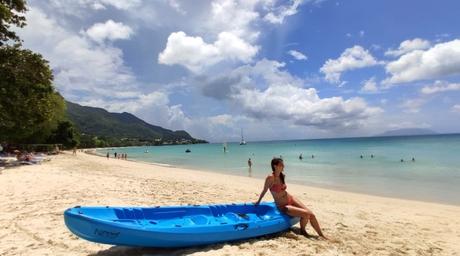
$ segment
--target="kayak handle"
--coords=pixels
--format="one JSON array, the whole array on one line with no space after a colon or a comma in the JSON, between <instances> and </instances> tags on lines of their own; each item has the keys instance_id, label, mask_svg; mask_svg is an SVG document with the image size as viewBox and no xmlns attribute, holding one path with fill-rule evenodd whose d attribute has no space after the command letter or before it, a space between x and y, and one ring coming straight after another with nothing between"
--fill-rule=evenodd
<instances>
[{"instance_id":1,"label":"kayak handle","mask_svg":"<svg viewBox=\"0 0 460 256\"><path fill-rule=\"evenodd\" d=\"M244 223L240 224L234 225L234 229L237 230L245 230L250 226L247 224Z\"/></svg>"}]
</instances>

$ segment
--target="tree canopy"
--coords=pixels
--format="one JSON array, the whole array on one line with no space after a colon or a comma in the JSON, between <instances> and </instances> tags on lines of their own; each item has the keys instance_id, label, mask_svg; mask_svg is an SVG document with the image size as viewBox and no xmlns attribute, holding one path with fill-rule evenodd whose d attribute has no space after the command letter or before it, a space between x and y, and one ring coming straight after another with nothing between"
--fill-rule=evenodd
<instances>
[{"instance_id":1,"label":"tree canopy","mask_svg":"<svg viewBox=\"0 0 460 256\"><path fill-rule=\"evenodd\" d=\"M53 76L47 61L43 59L41 55L28 50L10 46L1 46L0 51L0 141L6 141L16 143L33 143L45 140L57 126L58 122L63 119L65 111L65 104L63 99L55 90L52 84Z\"/></svg>"},{"instance_id":2,"label":"tree canopy","mask_svg":"<svg viewBox=\"0 0 460 256\"><path fill-rule=\"evenodd\" d=\"M72 123L69 121L63 121L58 124L57 128L52 134L50 137L49 142L62 144L67 148L71 148L76 147L79 143L79 135Z\"/></svg>"},{"instance_id":3,"label":"tree canopy","mask_svg":"<svg viewBox=\"0 0 460 256\"><path fill-rule=\"evenodd\" d=\"M22 14L27 10L26 6L26 2L23 0L0 0L0 46L1 46L10 39L18 43L20 42L20 38L16 34L15 32L11 30L11 24L18 27L22 27L26 25L25 21L26 21L25 17Z\"/></svg>"}]
</instances>

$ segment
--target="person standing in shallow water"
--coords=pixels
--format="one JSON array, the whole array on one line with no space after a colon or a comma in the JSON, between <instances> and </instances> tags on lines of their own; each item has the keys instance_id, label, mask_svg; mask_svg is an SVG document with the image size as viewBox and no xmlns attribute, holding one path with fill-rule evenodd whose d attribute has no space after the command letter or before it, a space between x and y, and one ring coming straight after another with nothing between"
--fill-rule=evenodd
<instances>
[{"instance_id":1,"label":"person standing in shallow water","mask_svg":"<svg viewBox=\"0 0 460 256\"><path fill-rule=\"evenodd\" d=\"M252 161L250 157L248 160L248 166L251 170L252 166Z\"/></svg>"},{"instance_id":2,"label":"person standing in shallow water","mask_svg":"<svg viewBox=\"0 0 460 256\"><path fill-rule=\"evenodd\" d=\"M309 236L306 230L306 226L309 221L313 228L321 238L328 239L322 232L322 231L314 213L310 210L301 202L286 191L287 187L285 183L284 166L283 160L279 158L274 158L271 162L272 174L268 176L265 181L264 187L255 205L257 206L269 189L279 210L290 216L296 217L300 217L300 229L302 235Z\"/></svg>"}]
</instances>

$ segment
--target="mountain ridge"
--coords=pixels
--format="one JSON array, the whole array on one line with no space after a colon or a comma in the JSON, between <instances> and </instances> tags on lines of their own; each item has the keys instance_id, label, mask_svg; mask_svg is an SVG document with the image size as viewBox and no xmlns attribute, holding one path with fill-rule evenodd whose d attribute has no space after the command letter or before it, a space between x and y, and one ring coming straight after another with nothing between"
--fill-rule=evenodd
<instances>
[{"instance_id":1,"label":"mountain ridge","mask_svg":"<svg viewBox=\"0 0 460 256\"><path fill-rule=\"evenodd\" d=\"M83 134L102 137L115 138L122 140L137 140L147 142L154 144L176 144L199 143L206 143L206 141L194 138L187 132L183 130L178 130L174 131L148 123L134 115L127 112L118 113L110 112L102 108L83 106L72 102L66 101L67 108L66 113L68 118L74 123L78 130Z\"/></svg>"},{"instance_id":2,"label":"mountain ridge","mask_svg":"<svg viewBox=\"0 0 460 256\"><path fill-rule=\"evenodd\" d=\"M399 129L389 130L375 136L383 136L381 137L390 136L400 136L419 135L431 135L438 134L438 133L432 130L424 128L401 128L403 129Z\"/></svg>"}]
</instances>

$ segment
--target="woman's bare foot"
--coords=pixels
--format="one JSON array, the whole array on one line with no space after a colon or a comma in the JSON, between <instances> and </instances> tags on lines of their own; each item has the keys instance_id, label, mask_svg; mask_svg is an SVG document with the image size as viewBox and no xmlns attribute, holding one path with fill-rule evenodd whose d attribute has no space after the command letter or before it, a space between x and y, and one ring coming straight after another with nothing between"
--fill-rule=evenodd
<instances>
[{"instance_id":1,"label":"woman's bare foot","mask_svg":"<svg viewBox=\"0 0 460 256\"><path fill-rule=\"evenodd\" d=\"M309 238L310 236L305 229L301 229L300 233L302 233L300 234L306 237Z\"/></svg>"},{"instance_id":2,"label":"woman's bare foot","mask_svg":"<svg viewBox=\"0 0 460 256\"><path fill-rule=\"evenodd\" d=\"M328 240L330 239L323 234L321 234L320 236L319 234L319 239L324 240Z\"/></svg>"}]
</instances>

